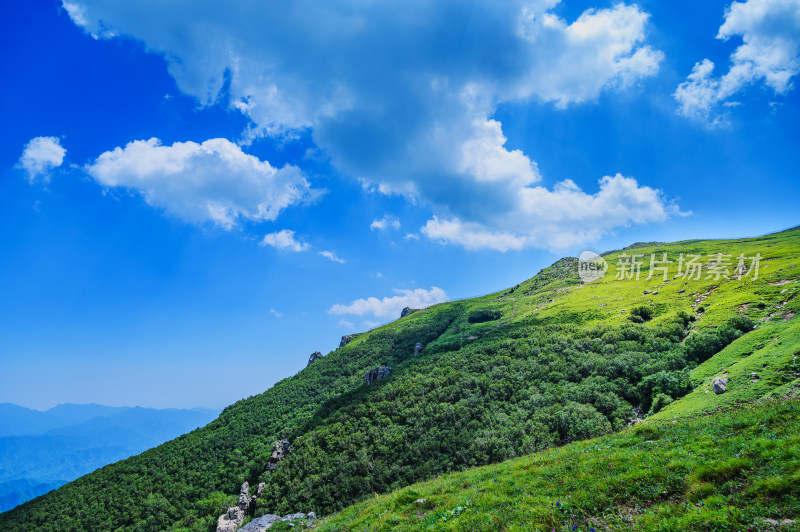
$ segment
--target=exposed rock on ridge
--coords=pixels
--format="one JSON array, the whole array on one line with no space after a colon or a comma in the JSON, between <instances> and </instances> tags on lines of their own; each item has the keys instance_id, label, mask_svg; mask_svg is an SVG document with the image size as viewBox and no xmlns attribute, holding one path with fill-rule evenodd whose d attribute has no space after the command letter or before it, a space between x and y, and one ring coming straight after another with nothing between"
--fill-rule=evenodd
<instances>
[{"instance_id":1,"label":"exposed rock on ridge","mask_svg":"<svg viewBox=\"0 0 800 532\"><path fill-rule=\"evenodd\" d=\"M362 333L353 333L355 334L346 335L342 336L341 339L339 346L340 348L343 347L360 335Z\"/></svg>"},{"instance_id":2,"label":"exposed rock on ridge","mask_svg":"<svg viewBox=\"0 0 800 532\"><path fill-rule=\"evenodd\" d=\"M401 318L405 317L409 315L418 311L420 309L413 309L409 307L406 307L402 309L400 317Z\"/></svg>"}]
</instances>

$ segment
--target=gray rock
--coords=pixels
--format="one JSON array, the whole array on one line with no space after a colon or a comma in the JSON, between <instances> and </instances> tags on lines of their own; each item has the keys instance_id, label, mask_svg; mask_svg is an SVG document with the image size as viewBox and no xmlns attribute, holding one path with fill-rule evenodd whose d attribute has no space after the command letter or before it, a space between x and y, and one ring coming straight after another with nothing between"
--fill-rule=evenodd
<instances>
[{"instance_id":1,"label":"gray rock","mask_svg":"<svg viewBox=\"0 0 800 532\"><path fill-rule=\"evenodd\" d=\"M791 519L781 519L780 521L775 519L764 518L763 521L767 524L774 526L790 526L796 523Z\"/></svg>"},{"instance_id":2,"label":"gray rock","mask_svg":"<svg viewBox=\"0 0 800 532\"><path fill-rule=\"evenodd\" d=\"M378 380L386 378L391 374L391 368L384 366L380 366L367 371L364 377L364 383L369 385Z\"/></svg>"},{"instance_id":3,"label":"gray rock","mask_svg":"<svg viewBox=\"0 0 800 532\"><path fill-rule=\"evenodd\" d=\"M653 292L649 290L644 290L644 293L645 295L650 294Z\"/></svg>"},{"instance_id":4,"label":"gray rock","mask_svg":"<svg viewBox=\"0 0 800 532\"><path fill-rule=\"evenodd\" d=\"M405 307L401 312L400 318L406 317L407 316L413 313L418 311L420 309L413 309L409 307Z\"/></svg>"},{"instance_id":5,"label":"gray rock","mask_svg":"<svg viewBox=\"0 0 800 532\"><path fill-rule=\"evenodd\" d=\"M277 515L267 514L253 520L239 530L243 532L263 532L270 528L275 523L281 520L281 517Z\"/></svg>"},{"instance_id":6,"label":"gray rock","mask_svg":"<svg viewBox=\"0 0 800 532\"><path fill-rule=\"evenodd\" d=\"M356 333L354 334L342 336L340 341L339 348L343 347L360 335L360 333Z\"/></svg>"},{"instance_id":7,"label":"gray rock","mask_svg":"<svg viewBox=\"0 0 800 532\"><path fill-rule=\"evenodd\" d=\"M417 342L414 347L414 351L413 353L415 356L419 354L419 353L422 349L424 347L422 343L418 342Z\"/></svg>"},{"instance_id":8,"label":"gray rock","mask_svg":"<svg viewBox=\"0 0 800 532\"><path fill-rule=\"evenodd\" d=\"M728 379L721 377L715 377L712 383L712 387L715 394L721 394L725 392L728 381Z\"/></svg>"},{"instance_id":9,"label":"gray rock","mask_svg":"<svg viewBox=\"0 0 800 532\"><path fill-rule=\"evenodd\" d=\"M316 515L314 512L310 512L307 514L307 518L310 520L314 520L316 519Z\"/></svg>"},{"instance_id":10,"label":"gray rock","mask_svg":"<svg viewBox=\"0 0 800 532\"><path fill-rule=\"evenodd\" d=\"M250 509L250 504L249 483L245 481L241 486L237 506L241 511L243 515L247 515Z\"/></svg>"},{"instance_id":11,"label":"gray rock","mask_svg":"<svg viewBox=\"0 0 800 532\"><path fill-rule=\"evenodd\" d=\"M306 518L306 514L304 513L297 513L293 514L289 514L285 516L280 520L284 521L288 521L304 519Z\"/></svg>"},{"instance_id":12,"label":"gray rock","mask_svg":"<svg viewBox=\"0 0 800 532\"><path fill-rule=\"evenodd\" d=\"M307 366L308 365L321 358L323 358L323 356L320 351L316 351L310 355Z\"/></svg>"},{"instance_id":13,"label":"gray rock","mask_svg":"<svg viewBox=\"0 0 800 532\"><path fill-rule=\"evenodd\" d=\"M227 512L218 518L218 522L216 530L218 532L235 532L241 525L245 516L238 506L229 508Z\"/></svg>"},{"instance_id":14,"label":"gray rock","mask_svg":"<svg viewBox=\"0 0 800 532\"><path fill-rule=\"evenodd\" d=\"M288 455L290 453L291 447L288 440L284 439L274 443L272 452L267 466L267 470L273 472L277 470L277 464L285 459Z\"/></svg>"},{"instance_id":15,"label":"gray rock","mask_svg":"<svg viewBox=\"0 0 800 532\"><path fill-rule=\"evenodd\" d=\"M681 294L682 294L686 292L686 290L685 289L681 289L676 293Z\"/></svg>"}]
</instances>

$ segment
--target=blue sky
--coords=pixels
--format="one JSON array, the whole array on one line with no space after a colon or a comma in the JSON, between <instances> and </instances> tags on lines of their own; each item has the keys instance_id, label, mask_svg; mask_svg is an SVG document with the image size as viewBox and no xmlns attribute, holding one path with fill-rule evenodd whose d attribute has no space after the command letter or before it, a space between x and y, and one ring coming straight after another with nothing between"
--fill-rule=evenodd
<instances>
[{"instance_id":1,"label":"blue sky","mask_svg":"<svg viewBox=\"0 0 800 532\"><path fill-rule=\"evenodd\" d=\"M32 0L2 4L0 207L0 400L41 409L64 401L161 407L222 406L260 391L303 368L310 352L334 350L341 336L393 320L402 308L488 293L521 282L563 255L617 248L636 241L757 235L797 225L800 107L796 85L800 62L800 0L750 0L743 2L476 1L406 2L163 2L155 0Z\"/></svg>"}]
</instances>

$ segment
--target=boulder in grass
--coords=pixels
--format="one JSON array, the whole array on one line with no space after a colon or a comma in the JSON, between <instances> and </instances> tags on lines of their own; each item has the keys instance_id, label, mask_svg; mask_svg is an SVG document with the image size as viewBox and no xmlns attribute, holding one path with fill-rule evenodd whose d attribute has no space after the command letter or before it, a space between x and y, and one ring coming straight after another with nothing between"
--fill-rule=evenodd
<instances>
[{"instance_id":1,"label":"boulder in grass","mask_svg":"<svg viewBox=\"0 0 800 532\"><path fill-rule=\"evenodd\" d=\"M728 379L721 377L716 377L712 383L712 388L715 394L721 394L725 392L728 383Z\"/></svg>"}]
</instances>

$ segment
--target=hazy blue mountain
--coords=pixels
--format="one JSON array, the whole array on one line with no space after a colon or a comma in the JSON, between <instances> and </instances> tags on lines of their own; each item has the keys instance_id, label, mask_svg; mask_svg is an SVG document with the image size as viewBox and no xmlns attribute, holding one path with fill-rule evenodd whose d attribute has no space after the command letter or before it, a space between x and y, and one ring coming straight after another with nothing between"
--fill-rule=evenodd
<instances>
[{"instance_id":1,"label":"hazy blue mountain","mask_svg":"<svg viewBox=\"0 0 800 532\"><path fill-rule=\"evenodd\" d=\"M47 482L38 482L25 479L19 479L0 483L0 511L11 508L63 485L67 481Z\"/></svg>"},{"instance_id":2,"label":"hazy blue mountain","mask_svg":"<svg viewBox=\"0 0 800 532\"><path fill-rule=\"evenodd\" d=\"M0 513L101 467L144 451L208 423L217 416L218 411L198 408L190 410L172 409L155 409L136 407L110 407L93 404L82 405L64 404L43 412L29 409L8 403L0 404L0 471Z\"/></svg>"},{"instance_id":3,"label":"hazy blue mountain","mask_svg":"<svg viewBox=\"0 0 800 532\"><path fill-rule=\"evenodd\" d=\"M45 411L34 410L10 403L0 403L0 437L7 436L15 436L41 434L53 429L81 423L94 418L112 415L129 409L132 407L112 407L95 404L61 404Z\"/></svg>"}]
</instances>

